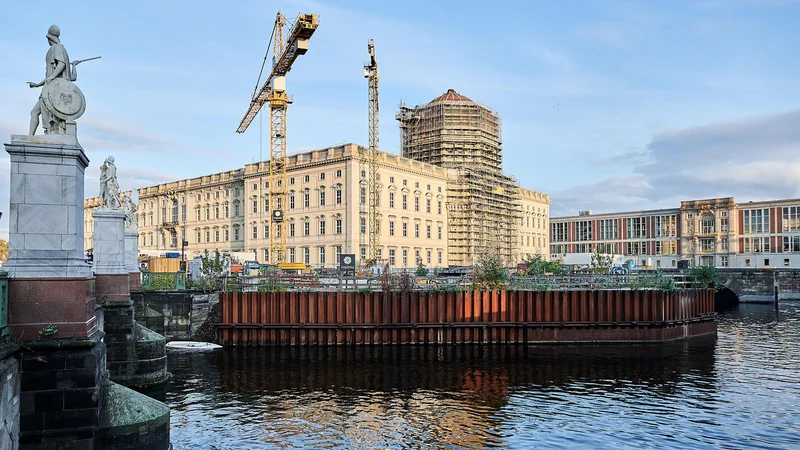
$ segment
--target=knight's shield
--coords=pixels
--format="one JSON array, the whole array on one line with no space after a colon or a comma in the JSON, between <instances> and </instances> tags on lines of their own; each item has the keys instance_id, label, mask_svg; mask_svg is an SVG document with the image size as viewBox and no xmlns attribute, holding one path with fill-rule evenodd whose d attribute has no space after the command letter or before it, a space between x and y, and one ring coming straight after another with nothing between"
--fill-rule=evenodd
<instances>
[{"instance_id":1,"label":"knight's shield","mask_svg":"<svg viewBox=\"0 0 800 450\"><path fill-rule=\"evenodd\" d=\"M72 82L62 78L57 78L43 86L42 98L45 105L50 112L55 116L66 121L73 121L81 117L85 110L85 98L80 89Z\"/></svg>"}]
</instances>

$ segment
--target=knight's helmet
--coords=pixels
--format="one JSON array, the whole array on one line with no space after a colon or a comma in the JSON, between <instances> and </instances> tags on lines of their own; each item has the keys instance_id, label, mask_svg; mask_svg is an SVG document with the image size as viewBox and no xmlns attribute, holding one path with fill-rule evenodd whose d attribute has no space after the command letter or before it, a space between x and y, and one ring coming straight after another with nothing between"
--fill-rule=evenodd
<instances>
[{"instance_id":1,"label":"knight's helmet","mask_svg":"<svg viewBox=\"0 0 800 450\"><path fill-rule=\"evenodd\" d=\"M54 24L49 27L48 32L46 36L48 39L60 44L60 30L58 26Z\"/></svg>"}]
</instances>

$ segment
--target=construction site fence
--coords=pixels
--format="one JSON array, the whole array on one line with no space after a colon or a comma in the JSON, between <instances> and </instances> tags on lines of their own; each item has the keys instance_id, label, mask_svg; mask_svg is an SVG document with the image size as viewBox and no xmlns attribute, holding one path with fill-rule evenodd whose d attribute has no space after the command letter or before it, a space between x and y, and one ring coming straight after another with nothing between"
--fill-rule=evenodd
<instances>
[{"instance_id":1,"label":"construction site fence","mask_svg":"<svg viewBox=\"0 0 800 450\"><path fill-rule=\"evenodd\" d=\"M270 274L257 276L231 276L218 278L211 284L221 291L230 292L318 291L367 292L389 291L454 292L472 290L476 282L472 276L451 277L428 277L392 275L387 279L381 276L359 276L355 277L337 276L299 275ZM513 276L499 284L510 290L539 291L558 291L582 289L628 289L632 290L653 289L669 291L709 287L700 280L686 275L672 274L587 275L582 274L563 275Z\"/></svg>"}]
</instances>

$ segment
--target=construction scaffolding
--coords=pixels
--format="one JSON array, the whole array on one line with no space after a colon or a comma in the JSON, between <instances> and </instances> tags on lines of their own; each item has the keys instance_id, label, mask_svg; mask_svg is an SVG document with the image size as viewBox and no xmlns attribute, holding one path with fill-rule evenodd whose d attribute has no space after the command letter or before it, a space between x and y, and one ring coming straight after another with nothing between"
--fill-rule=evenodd
<instances>
[{"instance_id":1,"label":"construction scaffolding","mask_svg":"<svg viewBox=\"0 0 800 450\"><path fill-rule=\"evenodd\" d=\"M425 105L412 108L401 103L396 119L400 122L401 151L403 156L453 170L447 187L448 228L448 251L450 263L454 265L473 265L487 255L495 253L508 263L512 263L518 241L517 226L522 216L517 194L519 186L516 180L502 174L501 124L499 116L490 109L450 89L444 94Z\"/></svg>"}]
</instances>

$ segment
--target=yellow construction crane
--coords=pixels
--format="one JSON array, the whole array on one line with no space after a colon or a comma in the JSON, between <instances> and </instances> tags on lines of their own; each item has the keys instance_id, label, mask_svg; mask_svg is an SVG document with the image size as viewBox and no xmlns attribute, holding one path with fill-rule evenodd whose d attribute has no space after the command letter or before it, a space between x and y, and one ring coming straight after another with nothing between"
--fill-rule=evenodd
<instances>
[{"instance_id":1,"label":"yellow construction crane","mask_svg":"<svg viewBox=\"0 0 800 450\"><path fill-rule=\"evenodd\" d=\"M238 126L237 133L244 133L266 102L270 103L270 148L269 171L269 203L271 211L270 230L269 237L270 241L271 263L275 264L284 262L286 251L286 234L282 229L287 192L286 171L286 112L288 104L292 103L292 98L285 92L285 78L298 56L306 53L308 49L308 41L318 26L317 14L300 14L291 26L288 35L284 38L283 30L288 20L279 11L276 17L271 43L273 47L272 69L261 88L258 89L259 78L249 108ZM269 54L269 45L264 61L265 63Z\"/></svg>"},{"instance_id":2,"label":"yellow construction crane","mask_svg":"<svg viewBox=\"0 0 800 450\"><path fill-rule=\"evenodd\" d=\"M369 242L367 264L374 265L379 262L380 228L380 203L379 199L380 189L378 175L379 161L378 157L379 141L379 78L374 46L374 40L370 39L368 46L368 50L370 57L370 62L364 65L364 75L368 82L368 137L369 141L368 160L369 221Z\"/></svg>"}]
</instances>

